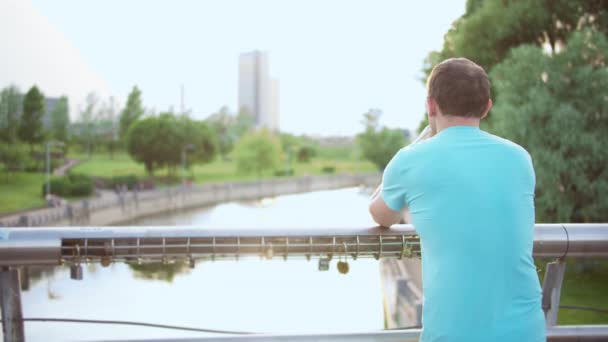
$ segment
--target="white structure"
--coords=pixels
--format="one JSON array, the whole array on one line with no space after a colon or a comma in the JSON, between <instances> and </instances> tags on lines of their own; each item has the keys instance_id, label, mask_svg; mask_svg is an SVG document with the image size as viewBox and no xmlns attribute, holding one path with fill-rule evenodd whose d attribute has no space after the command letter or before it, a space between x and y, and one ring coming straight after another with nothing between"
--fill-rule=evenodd
<instances>
[{"instance_id":1,"label":"white structure","mask_svg":"<svg viewBox=\"0 0 608 342\"><path fill-rule=\"evenodd\" d=\"M238 106L240 110L245 110L255 118L255 122L256 128L266 128L272 131L279 131L279 83L277 79L271 78L269 70L269 60L266 52L256 51L241 54L239 58L239 83Z\"/></svg>"}]
</instances>

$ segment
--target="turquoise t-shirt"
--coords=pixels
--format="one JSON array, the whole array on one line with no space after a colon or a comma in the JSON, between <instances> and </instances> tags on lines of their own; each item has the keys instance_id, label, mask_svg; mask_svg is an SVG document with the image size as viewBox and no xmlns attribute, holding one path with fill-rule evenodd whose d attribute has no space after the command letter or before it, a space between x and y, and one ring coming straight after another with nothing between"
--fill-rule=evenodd
<instances>
[{"instance_id":1,"label":"turquoise t-shirt","mask_svg":"<svg viewBox=\"0 0 608 342\"><path fill-rule=\"evenodd\" d=\"M469 126L454 126L443 130L431 139L401 149L393 158L384 171L381 197L392 210L400 210L409 207L413 223L421 239L424 304L422 342L524 341L529 342L545 341L545 320L541 305L541 289L532 256L533 243L535 175L530 155L519 145Z\"/></svg>"}]
</instances>

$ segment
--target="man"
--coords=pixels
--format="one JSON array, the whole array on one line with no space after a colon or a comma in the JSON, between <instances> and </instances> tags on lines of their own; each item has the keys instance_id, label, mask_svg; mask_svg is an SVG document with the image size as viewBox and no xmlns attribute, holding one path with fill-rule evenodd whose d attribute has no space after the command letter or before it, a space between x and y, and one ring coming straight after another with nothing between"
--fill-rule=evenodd
<instances>
[{"instance_id":1,"label":"man","mask_svg":"<svg viewBox=\"0 0 608 342\"><path fill-rule=\"evenodd\" d=\"M507 341L528 342L545 341L545 321L541 306L541 289L532 256L534 219L534 200L535 176L530 156L523 148L511 142L480 130L478 125L491 108L490 85L487 75L481 67L464 58L447 59L435 67L428 80L427 113L433 137L401 149L393 158L384 171L383 182L372 198L370 213L378 224L387 228L401 220L403 208L409 207L412 221L421 239L424 298L422 341L472 342L477 341Z\"/></svg>"}]
</instances>

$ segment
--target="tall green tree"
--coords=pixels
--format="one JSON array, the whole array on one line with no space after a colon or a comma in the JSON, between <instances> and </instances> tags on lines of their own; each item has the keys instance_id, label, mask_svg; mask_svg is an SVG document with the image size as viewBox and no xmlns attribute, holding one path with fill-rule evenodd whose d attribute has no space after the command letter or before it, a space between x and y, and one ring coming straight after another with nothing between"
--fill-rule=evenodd
<instances>
[{"instance_id":1,"label":"tall green tree","mask_svg":"<svg viewBox=\"0 0 608 342\"><path fill-rule=\"evenodd\" d=\"M279 168L282 156L281 143L277 137L265 129L256 131L252 131L242 136L235 146L234 154L237 166L237 171L245 173L255 173L259 178L265 170L275 170Z\"/></svg>"},{"instance_id":2,"label":"tall green tree","mask_svg":"<svg viewBox=\"0 0 608 342\"><path fill-rule=\"evenodd\" d=\"M120 115L119 126L119 134L121 139L125 139L127 133L131 125L142 117L144 113L144 109L142 104L141 95L141 91L135 85L128 97L127 102L123 110Z\"/></svg>"},{"instance_id":3,"label":"tall green tree","mask_svg":"<svg viewBox=\"0 0 608 342\"><path fill-rule=\"evenodd\" d=\"M214 157L216 152L215 136L212 131L204 122L191 119L185 116L177 116L172 113L162 113L157 116L150 116L136 122L130 128L126 138L128 152L133 159L144 164L148 173L152 175L155 169L166 166L171 174L181 163L181 151L187 147L189 164L210 162Z\"/></svg>"},{"instance_id":4,"label":"tall green tree","mask_svg":"<svg viewBox=\"0 0 608 342\"><path fill-rule=\"evenodd\" d=\"M17 142L17 133L19 125L19 113L21 105L20 102L19 89L13 85L3 88L0 94L0 141L7 142L5 143L13 144Z\"/></svg>"},{"instance_id":5,"label":"tall green tree","mask_svg":"<svg viewBox=\"0 0 608 342\"><path fill-rule=\"evenodd\" d=\"M85 102L85 107L80 111L79 122L80 126L80 130L79 135L84 143L87 154L90 159L93 147L96 133L96 124L97 120L96 113L99 99L95 93L92 92L87 95Z\"/></svg>"},{"instance_id":6,"label":"tall green tree","mask_svg":"<svg viewBox=\"0 0 608 342\"><path fill-rule=\"evenodd\" d=\"M608 191L608 104L606 97L608 86L608 40L603 33L591 30L573 33L561 52L553 55L546 54L538 46L526 45L512 50L504 61L494 68L491 75L498 94L495 102L494 113L494 132L524 146L532 154L537 176L536 201L537 220L541 222L605 222L608 216L608 199L605 195Z\"/></svg>"},{"instance_id":7,"label":"tall green tree","mask_svg":"<svg viewBox=\"0 0 608 342\"><path fill-rule=\"evenodd\" d=\"M236 123L236 119L230 112L228 108L224 106L217 112L212 114L205 120L209 126L217 135L217 141L220 155L225 159L232 150L236 141L238 138L235 128Z\"/></svg>"},{"instance_id":8,"label":"tall green tree","mask_svg":"<svg viewBox=\"0 0 608 342\"><path fill-rule=\"evenodd\" d=\"M44 139L44 136L42 120L45 112L45 97L36 86L32 86L23 99L22 112L18 133L19 138L23 141L29 144L31 152L33 149L33 144L41 143Z\"/></svg>"},{"instance_id":9,"label":"tall green tree","mask_svg":"<svg viewBox=\"0 0 608 342\"><path fill-rule=\"evenodd\" d=\"M405 136L402 130L398 129L390 129L386 127L380 127L379 123L379 119L382 114L380 110L375 109L371 109L363 115L364 132L357 135L356 139L362 153L363 158L367 159L377 166L379 170L383 170L398 150L406 144Z\"/></svg>"},{"instance_id":10,"label":"tall green tree","mask_svg":"<svg viewBox=\"0 0 608 342\"><path fill-rule=\"evenodd\" d=\"M546 50L550 53L558 52L563 46L566 37L572 32L588 29L595 32L608 33L608 0L592 0L582 1L560 0L468 0L465 14L454 22L444 37L444 43L441 50L432 52L428 55L424 63L424 72L428 76L433 66L445 59L453 57L467 57L483 67L489 74L493 67L504 59L511 49L524 44L533 44ZM485 129L491 129L493 117L492 110L487 119L482 122Z\"/></svg>"},{"instance_id":11,"label":"tall green tree","mask_svg":"<svg viewBox=\"0 0 608 342\"><path fill-rule=\"evenodd\" d=\"M69 105L67 96L62 96L51 113L51 129L52 137L57 140L61 141L66 142L68 137L68 127L70 122L69 115Z\"/></svg>"},{"instance_id":12,"label":"tall green tree","mask_svg":"<svg viewBox=\"0 0 608 342\"><path fill-rule=\"evenodd\" d=\"M126 144L127 150L131 157L136 161L144 164L146 170L149 175L153 175L155 169L160 165L161 157L158 153L163 147L163 141L157 135L160 131L160 122L157 117L151 116L136 122L130 127L126 137Z\"/></svg>"}]
</instances>

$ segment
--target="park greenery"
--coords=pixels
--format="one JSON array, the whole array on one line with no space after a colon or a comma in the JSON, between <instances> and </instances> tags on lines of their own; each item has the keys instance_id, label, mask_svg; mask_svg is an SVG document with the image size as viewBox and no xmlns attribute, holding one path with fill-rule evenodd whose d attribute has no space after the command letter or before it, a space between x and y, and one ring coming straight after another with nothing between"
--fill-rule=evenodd
<instances>
[{"instance_id":1,"label":"park greenery","mask_svg":"<svg viewBox=\"0 0 608 342\"><path fill-rule=\"evenodd\" d=\"M608 142L604 137L608 129L608 117L605 91L608 87L608 46L606 42L608 31L608 10L604 1L528 0L507 2L499 0L468 0L465 15L456 20L445 36L442 50L429 53L424 69L427 76L434 65L449 57L466 57L483 66L489 73L493 93L494 107L483 124L484 129L522 145L532 156L537 177L536 200L537 222L605 222L608 211L608 199L601 195L608 189ZM421 124L420 129L427 124L426 117Z\"/></svg>"},{"instance_id":2,"label":"park greenery","mask_svg":"<svg viewBox=\"0 0 608 342\"><path fill-rule=\"evenodd\" d=\"M163 167L167 168L170 174L174 173L179 165L183 162L181 158L185 158L184 154L188 152L188 162L185 166L196 163L205 163L214 159L216 152L216 143L214 134L205 122L191 119L185 115L179 117L172 113L161 113L160 115L147 117L131 124L126 136L126 149L136 162L143 163L149 175L153 175L155 169Z\"/></svg>"},{"instance_id":3,"label":"park greenery","mask_svg":"<svg viewBox=\"0 0 608 342\"><path fill-rule=\"evenodd\" d=\"M238 171L245 173L254 173L259 176L266 170L275 170L279 167L282 156L281 142L275 135L264 129L252 131L244 135L236 144L234 154Z\"/></svg>"},{"instance_id":4,"label":"park greenery","mask_svg":"<svg viewBox=\"0 0 608 342\"><path fill-rule=\"evenodd\" d=\"M177 184L186 178L197 184L216 181L251 180L281 176L300 176L314 174L373 171L374 167L359 154L352 139L326 144L314 138L286 133L270 132L256 128L253 116L243 110L236 113L224 106L204 120L193 119L189 115L167 112L156 114L145 109L142 100L142 92L135 85L122 109L113 97L104 100L94 93L89 93L74 119L70 121L70 103L67 97L45 99L43 92L34 85L25 95L16 86L10 85L0 91L0 166L3 172L0 182L0 212L4 213L29 208L39 207L44 204L46 159L46 147L48 142L63 142L50 145L51 171L72 159L80 162L65 176L51 176L51 193L69 199L92 195L93 186L109 189L124 185L131 189L136 183L146 188Z\"/></svg>"},{"instance_id":5,"label":"park greenery","mask_svg":"<svg viewBox=\"0 0 608 342\"><path fill-rule=\"evenodd\" d=\"M398 150L406 145L406 139L403 130L397 129L392 129L385 127L380 127L379 122L381 111L376 109L371 109L363 115L363 119L364 131L357 135L357 140L364 158L372 162L379 170L383 170Z\"/></svg>"}]
</instances>

